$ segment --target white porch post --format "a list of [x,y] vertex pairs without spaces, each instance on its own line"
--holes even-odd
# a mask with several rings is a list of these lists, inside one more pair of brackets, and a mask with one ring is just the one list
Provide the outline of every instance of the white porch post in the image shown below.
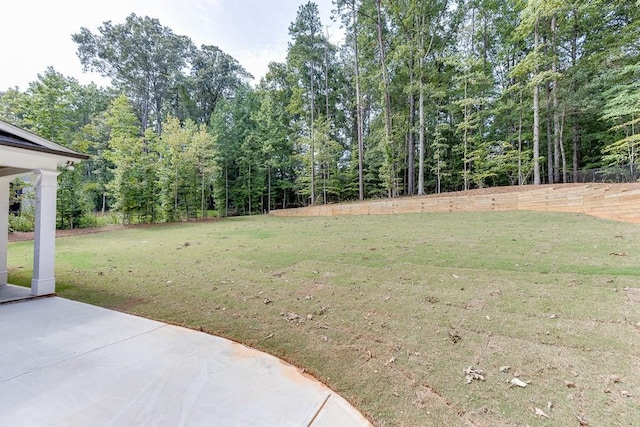
[[40,169],[33,171],[36,175],[36,213],[33,276],[31,287],[31,294],[35,296],[51,294],[55,292],[55,242],[57,181],[58,171],[44,170]]
[[2,177],[4,178],[0,178],[0,286],[6,285],[8,278],[7,258],[8,246],[8,228],[9,206],[9,191],[11,178]]

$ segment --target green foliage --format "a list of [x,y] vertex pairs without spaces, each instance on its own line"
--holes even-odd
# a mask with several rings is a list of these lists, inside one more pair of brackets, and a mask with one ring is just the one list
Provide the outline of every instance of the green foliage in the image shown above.
[[141,137],[138,121],[128,100],[125,96],[119,96],[112,103],[105,116],[105,122],[110,129],[110,136],[105,156],[113,166],[113,179],[107,187],[114,200],[114,208],[122,214],[124,222],[131,222],[133,214],[149,219],[153,219],[155,213],[153,204],[155,197],[149,198],[149,191],[154,194],[155,173],[153,167],[156,163],[152,159],[149,144],[154,136],[150,134]]
[[[311,203],[330,203],[358,198],[409,195],[487,186],[578,180],[579,169],[622,164],[634,173],[640,141],[639,32],[640,12],[621,0],[605,1],[513,0],[505,1],[335,0],[336,15],[345,26],[345,40],[336,46],[329,40],[314,2],[302,4],[289,28],[290,41],[285,62],[269,64],[268,72],[254,88],[247,83],[251,77],[236,60],[214,45],[195,46],[188,37],[176,34],[156,19],[131,15],[122,23],[105,22],[95,33],[83,28],[73,36],[82,65],[112,79],[113,87],[106,89],[81,84],[49,67],[22,93],[16,87],[0,92],[0,118],[64,145],[92,155],[77,171],[60,176],[59,226],[76,227],[92,211],[117,211],[124,222],[177,221],[203,217],[213,209],[221,215],[246,214]],[[537,115],[533,110],[535,88],[539,88]]]
[[609,164],[621,164],[626,163],[632,166],[636,163],[637,152],[640,145],[640,64],[631,64],[611,71],[608,79],[611,83],[611,87],[604,93],[606,101],[602,114],[603,119],[614,124],[611,129],[618,138],[603,148],[603,160]]
[[207,123],[219,100],[231,96],[240,85],[251,77],[236,60],[215,46],[204,45],[198,50],[189,37],[175,34],[170,28],[164,26],[156,19],[130,14],[122,24],[114,24],[109,20],[98,28],[98,33],[93,33],[85,27],[71,37],[78,47],[77,54],[85,70],[95,71],[112,79],[113,86],[127,94],[135,106],[142,132],[151,126],[158,134],[162,133],[162,124],[170,114],[183,120],[190,118],[199,123]]
[[193,48],[190,38],[174,34],[170,28],[162,26],[157,19],[130,14],[124,24],[114,24],[110,21],[105,22],[98,30],[99,34],[93,34],[85,27],[71,37],[78,46],[78,56],[85,69],[98,72],[106,77],[110,77],[117,88],[126,91],[135,103],[141,106],[139,116],[142,132],[150,125],[155,125],[156,131],[161,132],[161,123],[165,117],[164,106],[170,96],[174,80],[181,72],[186,63],[187,53]]
[[91,211],[91,203],[87,192],[83,190],[82,179],[85,165],[79,164],[72,170],[67,169],[62,171],[58,178],[58,195],[56,207],[57,213],[57,228],[62,229],[69,229],[78,228],[83,217],[89,215]]
[[207,200],[211,194],[210,186],[214,172],[213,155],[214,140],[203,125],[197,126],[193,121],[188,121],[182,126],[176,118],[170,117],[163,125],[163,134],[155,141],[155,148],[159,157],[159,164],[156,170],[158,181],[158,200],[164,220],[168,222],[173,222],[186,219],[204,218],[208,207]]
[[33,208],[26,208],[17,213],[9,213],[9,232],[30,232],[34,231],[35,223],[35,212]]

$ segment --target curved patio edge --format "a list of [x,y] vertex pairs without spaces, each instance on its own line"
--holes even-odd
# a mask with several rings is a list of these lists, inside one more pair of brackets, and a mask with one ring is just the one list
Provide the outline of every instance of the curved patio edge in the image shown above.
[[57,297],[42,299],[34,299],[0,306],[0,333],[3,338],[3,352],[9,362],[0,367],[0,425],[185,425],[194,426],[220,423],[239,426],[370,426],[368,420],[344,399],[319,381],[278,358],[229,340],[193,330]]

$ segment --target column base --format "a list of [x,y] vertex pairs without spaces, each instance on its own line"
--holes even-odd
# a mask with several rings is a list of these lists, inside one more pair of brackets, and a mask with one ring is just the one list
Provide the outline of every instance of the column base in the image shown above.
[[8,272],[6,271],[0,271],[0,286],[8,284]]
[[55,278],[48,279],[33,279],[31,283],[31,295],[36,296],[50,295],[55,293]]

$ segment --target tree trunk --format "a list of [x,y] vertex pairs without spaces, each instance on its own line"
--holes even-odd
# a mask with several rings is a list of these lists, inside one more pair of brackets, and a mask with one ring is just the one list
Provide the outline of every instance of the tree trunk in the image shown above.
[[[407,191],[408,195],[415,195],[415,136],[414,132],[415,122],[415,97],[412,89],[409,95],[409,125],[407,147],[408,152],[407,185]],[[410,69],[410,87],[413,88],[414,82],[414,56],[412,50],[409,63]]]
[[419,160],[418,183],[418,195],[424,195],[424,170],[425,148],[425,139],[424,128],[425,124],[424,109],[424,89],[422,83],[422,71],[421,69],[419,100]]
[[311,180],[310,187],[311,199],[310,204],[313,205],[315,204],[315,128],[314,130],[315,122],[315,108],[314,91],[314,87],[313,60],[310,67],[310,91],[311,113],[310,138],[311,144],[310,148],[311,152]]
[[[540,89],[538,84],[534,84],[533,103],[533,111],[534,115],[533,132],[533,156],[534,178],[534,185],[541,185],[540,170],[540,137],[539,130],[540,132],[539,101],[539,95]],[[537,52],[539,45],[539,33],[538,24],[536,21],[534,32],[534,51]],[[536,67],[536,75],[538,72],[537,65]]]
[[229,186],[228,171],[228,167],[225,163],[225,217],[228,217],[229,195]]
[[419,121],[420,125],[419,134],[419,161],[418,184],[418,194],[422,196],[425,192],[424,176],[425,146],[425,123],[424,100],[424,57],[430,52],[433,42],[434,36],[431,37],[429,46],[425,52],[424,39],[424,30],[425,18],[422,14],[421,21],[421,33],[420,44],[419,67],[420,71],[419,94]]
[[[558,65],[556,43],[556,15],[554,14],[551,21],[552,43],[552,54],[553,58],[552,65],[552,71],[554,76],[553,83],[552,100],[553,98],[553,114],[554,136],[554,182],[560,182],[561,178],[560,177],[561,169],[560,171],[561,143],[562,143],[560,135],[560,118],[558,92],[558,80],[556,74],[558,71]],[[564,170],[562,170],[562,174],[564,177]]]
[[267,205],[267,213],[269,213],[271,208],[271,165],[269,164],[267,170],[268,168],[268,186]]
[[[577,109],[573,106],[572,113],[572,120],[573,148],[572,152],[573,168],[573,182],[578,182],[579,176],[578,177],[579,155],[579,144],[580,140],[578,122],[578,114]],[[576,66],[577,62],[577,52],[578,26],[579,21],[577,8],[574,8],[573,15],[574,20],[572,44],[571,49],[571,54],[572,68]],[[572,85],[574,94],[577,92],[577,79],[575,79]]]
[[391,131],[392,127],[391,120],[391,103],[389,89],[389,81],[386,66],[386,60],[383,40],[382,21],[381,0],[376,0],[377,12],[377,26],[378,42],[380,53],[381,70],[383,79],[384,104],[385,122],[385,134],[386,144],[388,144],[390,149],[389,182],[389,197],[397,195],[397,180],[395,168],[395,152],[391,138]]
[[558,181],[555,181],[554,166],[554,154],[553,147],[554,149],[552,126],[552,108],[551,93],[552,91],[550,85],[545,85],[546,91],[546,104],[548,112],[547,116],[546,125],[547,153],[547,163],[548,183],[553,183]]
[[524,185],[524,178],[522,168],[522,140],[523,118],[523,94],[521,89],[520,93],[519,112],[518,139],[518,185]]
[[560,152],[562,163],[562,182],[567,184],[566,162],[566,158],[563,140],[564,128],[565,115],[565,111],[562,112],[561,122],[559,126],[559,130]]
[[580,138],[577,120],[576,114],[573,117],[573,127],[572,131],[573,137],[573,152],[572,156],[573,170],[573,183],[578,182],[579,178],[579,173],[578,169],[579,165],[579,148]]
[[464,86],[464,97],[465,101],[464,108],[464,121],[463,144],[463,169],[464,189],[465,191],[469,190],[468,152],[468,107],[467,103],[468,89],[468,83],[467,78],[465,75]]
[[205,174],[203,169],[202,173],[201,186],[201,218],[204,220],[206,216],[205,195]]
[[178,207],[178,177],[179,179],[178,172],[178,166],[176,162],[175,172],[174,193],[174,209],[172,221],[176,221],[177,219]]
[[329,81],[328,72],[329,68],[328,59],[328,33],[324,40],[324,69],[325,91],[325,111],[327,119],[328,120],[330,116],[329,101]]
[[356,96],[356,109],[357,131],[358,155],[359,194],[359,200],[364,200],[364,152],[363,129],[362,104],[361,96],[360,79],[359,49],[358,38],[357,13],[355,1],[352,4],[352,12],[354,39],[355,82]]

